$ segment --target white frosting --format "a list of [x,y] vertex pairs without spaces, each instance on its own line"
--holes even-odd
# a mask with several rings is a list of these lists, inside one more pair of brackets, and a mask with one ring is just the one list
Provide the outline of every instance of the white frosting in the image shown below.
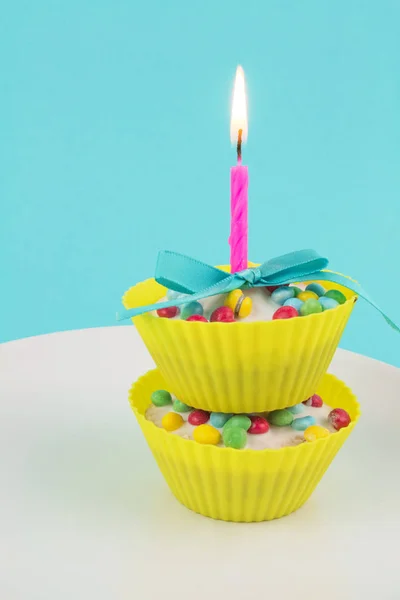
[[[271,299],[271,294],[264,288],[253,288],[244,291],[244,295],[251,297],[253,305],[251,314],[247,317],[242,319],[237,319],[238,322],[246,322],[265,321],[272,320],[272,317],[275,312],[280,306]],[[199,301],[202,305],[204,309],[204,316],[209,320],[213,311],[219,307],[224,305],[226,294],[219,294]],[[165,296],[160,302],[167,300]],[[179,315],[173,319],[180,319]],[[190,302],[190,296],[188,296],[188,302]]]
[[[246,448],[254,450],[271,449],[275,449],[290,446],[294,446],[304,442],[304,436],[302,431],[297,431],[290,426],[279,427],[270,425],[269,432],[262,434],[247,434],[247,441]],[[306,416],[313,416],[316,420],[315,424],[324,427],[334,434],[335,430],[327,419],[328,415],[332,409],[328,405],[324,404],[319,408],[304,405],[304,411],[298,414],[293,415],[294,419],[300,418]],[[174,412],[171,405],[160,407],[150,405],[146,412],[146,418],[151,421],[158,427],[162,428],[161,422],[164,415],[170,412]],[[193,439],[193,433],[195,426],[191,425],[187,420],[190,412],[185,413],[180,413],[185,422],[180,428],[170,433],[188,439]],[[268,419],[267,413],[260,414]],[[220,447],[224,446],[221,439]],[[222,433],[222,428],[218,430]],[[210,424],[209,420],[206,424]]]

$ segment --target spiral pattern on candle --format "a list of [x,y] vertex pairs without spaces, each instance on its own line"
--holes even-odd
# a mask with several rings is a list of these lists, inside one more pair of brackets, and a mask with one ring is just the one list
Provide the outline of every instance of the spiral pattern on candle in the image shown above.
[[236,272],[247,268],[248,264],[247,248],[248,242],[248,204],[247,200],[248,182],[248,178],[247,167],[239,166],[231,169],[231,233],[230,237],[231,255],[231,271]]

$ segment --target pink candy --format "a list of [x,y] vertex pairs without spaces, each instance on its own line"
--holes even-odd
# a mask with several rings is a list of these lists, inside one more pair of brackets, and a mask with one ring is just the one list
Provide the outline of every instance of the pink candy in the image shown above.
[[210,318],[210,322],[233,322],[235,321],[234,317],[234,313],[232,309],[226,306],[222,306],[213,311]]
[[179,308],[174,306],[172,307],[162,308],[157,310],[157,314],[159,317],[168,318],[172,318],[179,314]]
[[197,426],[207,423],[210,417],[210,413],[206,411],[198,409],[191,412],[188,418],[188,422],[192,425]]
[[191,321],[204,322],[208,322],[206,318],[202,315],[196,314],[194,314],[192,315],[185,320],[187,321]]
[[289,319],[295,317],[296,317],[300,314],[298,312],[294,307],[290,306],[283,306],[278,309],[277,309],[273,315],[272,319],[274,320],[279,319]]
[[331,411],[328,416],[328,419],[332,425],[337,431],[343,428],[348,426],[351,421],[349,414],[345,410],[340,408],[336,408]]
[[260,434],[268,432],[269,428],[269,424],[267,420],[264,418],[260,416],[250,416],[251,421],[251,425],[247,432],[250,434]]
[[305,401],[302,403],[308,406],[317,407],[322,407],[323,403],[323,401],[321,397],[319,395],[315,394],[309,398]]

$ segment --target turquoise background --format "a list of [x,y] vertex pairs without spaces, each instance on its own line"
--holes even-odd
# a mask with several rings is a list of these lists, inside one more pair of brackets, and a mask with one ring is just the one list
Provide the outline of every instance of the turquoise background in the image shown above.
[[[1,102],[0,335],[1,341],[55,331],[115,324],[114,317],[123,290],[153,273],[157,250],[168,247],[213,263],[229,261],[229,169],[236,159],[229,142],[229,103],[236,65],[241,62],[246,72],[249,97],[249,139],[243,155],[250,172],[250,257],[258,261],[301,247],[312,247],[331,258],[331,267],[354,276],[399,323],[400,278],[398,274],[400,198],[400,43],[399,39],[400,3],[395,1],[312,0],[165,2],[110,1],[15,1],[3,8],[0,41],[2,83]],[[360,302],[341,345],[400,366],[400,339],[373,310]]]

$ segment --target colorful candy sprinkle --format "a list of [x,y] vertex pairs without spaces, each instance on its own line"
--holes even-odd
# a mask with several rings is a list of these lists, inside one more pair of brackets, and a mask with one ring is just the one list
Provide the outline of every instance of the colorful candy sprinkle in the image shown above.
[[195,314],[190,316],[185,320],[191,322],[193,321],[202,322],[208,322],[206,317],[202,316],[204,315]]
[[302,301],[295,297],[296,298],[291,298],[285,301],[284,306],[290,306],[294,308],[299,312],[300,309],[303,304],[303,301]]
[[161,423],[163,428],[168,431],[174,431],[180,428],[184,423],[182,416],[178,414],[173,412],[169,412],[162,417]]
[[284,302],[290,298],[293,298],[295,294],[294,289],[290,287],[279,287],[279,288],[273,291],[271,295],[271,299],[277,304],[278,304],[283,307]]
[[222,428],[226,423],[233,415],[232,413],[228,414],[229,413],[212,412],[210,418],[210,422],[214,427],[218,428]]
[[305,401],[302,403],[308,406],[317,407],[322,407],[323,403],[323,401],[321,397],[319,395],[315,394],[309,398]]
[[297,298],[305,302],[310,299],[318,300],[319,297],[318,296],[315,292],[309,291],[303,291],[298,294]]
[[229,427],[228,429],[224,429],[223,434],[223,440],[226,447],[237,449],[242,449],[245,447],[247,440],[247,435],[245,430],[239,427]]
[[207,423],[210,417],[210,413],[206,411],[198,409],[190,413],[189,418],[188,416],[188,421],[191,425],[198,426]]
[[339,304],[337,301],[332,298],[324,296],[319,298],[319,301],[324,311],[334,308],[336,308]]
[[224,305],[232,309],[236,318],[244,318],[250,315],[252,308],[252,300],[249,296],[245,296],[241,290],[237,289],[229,293],[226,298]]
[[298,431],[303,431],[307,429],[307,428],[316,424],[316,420],[315,417],[311,416],[303,416],[305,417],[301,417],[294,419],[291,425],[292,428]]
[[[299,312],[301,316],[307,316],[311,314],[318,313],[322,312],[322,307],[320,303],[317,299],[311,298],[305,301],[301,307]],[[312,292],[304,292],[307,293],[314,293]]]
[[189,412],[191,409],[192,411],[191,407],[177,399],[176,398],[173,402],[173,408],[176,412],[183,413]]
[[304,412],[305,409],[303,403],[299,404],[297,404],[293,406],[287,408],[286,410],[290,411],[293,414],[299,414],[303,412]]
[[296,286],[291,286],[291,290],[292,288],[294,292],[294,297],[298,297],[298,294],[302,292],[303,290],[300,288]]
[[252,416],[250,417],[251,421],[251,425],[247,432],[250,434],[262,434],[268,432],[269,428],[269,424],[267,420],[264,418],[260,416]]
[[210,425],[206,424],[202,424],[194,429],[193,436],[195,441],[201,444],[205,444],[216,445],[220,442],[221,436],[220,432],[216,429]]
[[152,393],[151,398],[152,403],[156,406],[160,407],[168,405],[172,403],[172,399],[171,395],[168,391],[164,390],[157,390]]
[[276,426],[281,427],[286,426],[291,424],[293,420],[293,414],[289,410],[285,409],[281,409],[270,412],[268,415],[268,420],[270,424]]
[[288,319],[293,318],[299,316],[298,312],[294,307],[290,306],[283,306],[278,309],[277,309],[273,315],[272,319],[274,320],[281,319]]
[[161,308],[156,311],[158,316],[164,318],[173,318],[179,314],[179,308],[174,306],[173,307]]
[[329,430],[323,427],[316,425],[315,425],[308,427],[304,432],[304,437],[307,442],[312,442],[329,436],[330,434]]
[[339,304],[343,304],[346,302],[346,298],[344,294],[338,290],[330,290],[324,294],[326,298],[330,298],[336,300]]
[[336,430],[339,430],[343,428],[348,426],[351,421],[349,414],[345,410],[340,408],[336,408],[331,411],[328,416],[329,421]]
[[250,418],[246,415],[234,415],[227,421],[224,427],[224,430],[229,428],[232,427],[238,427],[243,429],[246,431],[249,429],[252,423]]
[[322,285],[318,283],[314,282],[312,283],[311,283],[306,286],[306,291],[310,291],[315,293],[318,297],[320,297],[324,295],[326,291]]
[[196,301],[192,301],[187,304],[184,305],[181,310],[181,319],[186,320],[190,317],[194,315],[203,315],[204,310],[202,305],[200,302]]
[[210,322],[235,322],[233,310],[229,307],[226,306],[222,306],[213,311],[210,318]]

